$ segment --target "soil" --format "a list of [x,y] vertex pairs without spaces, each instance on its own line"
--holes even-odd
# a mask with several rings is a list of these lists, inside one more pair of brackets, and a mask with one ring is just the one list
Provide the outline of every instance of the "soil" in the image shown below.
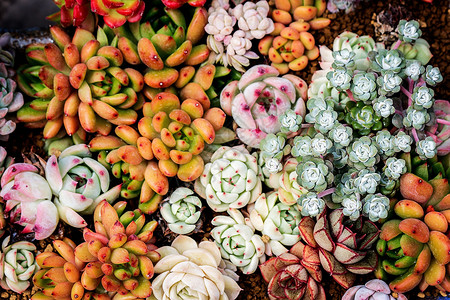
[[[370,0],[361,4],[355,11],[348,14],[341,13],[335,14],[326,13],[325,16],[333,20],[330,26],[324,30],[313,32],[317,44],[331,46],[335,37],[345,30],[352,31],[360,35],[370,35],[376,38],[384,38],[375,34],[375,28],[373,24],[377,14],[384,10],[395,11],[389,16],[394,22],[399,20],[397,15],[408,16],[421,22],[423,37],[431,44],[431,50],[434,55],[430,63],[439,67],[444,77],[444,81],[435,88],[436,99],[450,99],[450,64],[450,32],[447,28],[450,20],[450,0],[436,0],[434,5],[417,0],[394,0],[390,1],[380,0]],[[8,142],[1,143],[7,150],[9,155],[21,160],[22,154],[35,153],[45,158],[45,154],[43,150],[42,131],[37,129],[27,129],[19,125],[17,129]],[[238,298],[240,300],[248,300],[269,299],[267,295],[267,287],[258,270],[255,274],[249,275],[240,274],[240,279],[239,283],[243,290]],[[323,284],[327,294],[327,299],[341,299],[345,291],[324,272]],[[54,236],[45,241],[37,242],[39,250],[43,250],[50,244],[51,240],[63,236],[68,236],[80,240],[80,231],[62,225]],[[207,220],[212,220],[211,211],[205,210],[205,221],[202,232],[193,236],[198,240],[208,238],[211,225]],[[312,61],[306,69],[297,74],[309,82],[314,71],[319,68],[318,61]],[[21,295],[17,295],[0,289],[0,299],[29,299],[33,291],[28,291]],[[428,299],[436,299],[439,295],[437,290],[429,288],[424,296]],[[373,276],[358,276],[356,284],[362,284]],[[415,290],[406,295],[411,299],[419,299],[419,292]],[[32,236],[22,236],[15,234],[12,239],[24,238],[32,241]],[[157,243],[161,246],[168,243],[168,235]],[[5,14],[1,14],[3,10],[0,4],[0,20],[4,20]],[[6,235],[17,231],[10,228]],[[404,7],[398,13],[398,5],[403,5]],[[163,236],[162,232],[158,232],[158,236]],[[395,28],[397,24],[390,24]]]

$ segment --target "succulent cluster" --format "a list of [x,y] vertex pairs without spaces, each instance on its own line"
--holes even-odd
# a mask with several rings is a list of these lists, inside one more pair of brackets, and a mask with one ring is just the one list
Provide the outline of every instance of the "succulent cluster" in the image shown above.
[[274,22],[274,29],[270,34],[260,40],[258,47],[259,52],[271,61],[271,66],[275,67],[282,75],[291,71],[299,71],[304,69],[310,60],[314,60],[318,58],[320,54],[313,35],[308,30],[320,30],[330,25],[331,19],[320,17],[324,12],[326,8],[326,1],[322,0],[296,1],[285,0],[275,1],[275,7],[272,11],[271,16]]

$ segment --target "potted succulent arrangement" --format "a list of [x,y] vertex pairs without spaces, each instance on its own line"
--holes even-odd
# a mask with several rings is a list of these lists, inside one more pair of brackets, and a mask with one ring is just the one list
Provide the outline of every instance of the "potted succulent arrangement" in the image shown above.
[[[364,6],[363,1],[313,0],[238,1],[220,0],[52,0],[59,10],[50,16],[49,40],[34,40],[21,43],[9,33],[0,34],[0,272],[1,299],[13,296],[36,300],[59,299],[152,299],[287,299],[291,300],[356,299],[403,299],[450,293],[450,101],[442,98],[439,84],[445,84],[445,73],[434,64],[435,46],[428,41],[423,22],[408,18],[395,21],[395,32],[378,42],[362,30],[335,32],[327,45],[324,35],[336,30],[333,24]],[[30,130],[33,146],[26,151],[19,140]]]

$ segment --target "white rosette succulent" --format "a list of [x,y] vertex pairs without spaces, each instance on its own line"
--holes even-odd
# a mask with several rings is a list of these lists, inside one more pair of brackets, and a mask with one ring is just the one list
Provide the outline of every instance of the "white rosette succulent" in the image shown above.
[[328,134],[329,138],[334,142],[334,146],[339,149],[345,147],[349,145],[353,138],[353,130],[351,126],[344,126],[343,124],[337,123],[333,127]]
[[318,132],[311,140],[311,152],[314,157],[320,157],[328,153],[328,151],[332,148],[333,144],[331,140],[330,140],[322,134]]
[[351,221],[356,221],[360,216],[362,208],[362,203],[360,200],[360,196],[359,194],[355,194],[353,195],[349,195],[345,196],[341,203],[343,208],[343,213],[344,215],[349,217]]
[[394,150],[397,152],[405,152],[407,153],[411,151],[411,146],[413,142],[413,140],[410,135],[409,135],[402,131],[399,131],[395,136],[393,140]]
[[302,195],[298,202],[301,207],[301,214],[304,216],[309,216],[313,217],[317,216],[322,213],[325,207],[325,201],[319,197],[318,196],[317,194],[312,192],[308,192],[307,194]]
[[395,154],[395,149],[394,138],[389,131],[385,130],[380,130],[382,131],[378,131],[376,136],[372,138],[375,140],[375,141],[377,145],[379,154],[380,154],[387,157]]
[[371,194],[375,193],[379,184],[381,179],[381,175],[375,172],[372,172],[367,169],[364,169],[358,172],[358,176],[354,179],[354,185],[356,189],[357,192],[364,195],[365,194]]
[[398,180],[404,173],[406,173],[407,169],[405,160],[401,159],[398,159],[394,157],[391,157],[386,160],[385,166],[383,169],[385,174],[387,178],[394,180]]
[[168,224],[169,229],[175,233],[180,234],[188,234],[195,230],[197,224],[201,216],[201,210],[202,204],[200,199],[196,196],[195,196],[193,191],[187,188],[179,187],[162,204],[160,210],[162,217]]
[[425,86],[420,86],[422,87],[417,87],[415,88],[411,97],[413,102],[413,107],[418,110],[423,109],[428,109],[432,107],[434,103],[434,92],[432,89],[428,88]]
[[425,159],[433,158],[437,153],[437,146],[435,141],[430,137],[426,137],[424,140],[420,140],[417,144],[416,147],[416,151],[419,156],[422,160],[427,160]]
[[278,192],[272,192],[267,195],[263,194],[259,196],[256,202],[248,206],[248,209],[250,220],[255,229],[261,232],[263,236],[262,239],[266,244],[266,254],[270,256],[274,255],[278,256],[289,251],[285,246],[292,246],[300,240],[299,228],[298,226],[301,219],[301,215],[297,205],[286,205],[280,201]]
[[310,136],[296,136],[293,141],[294,144],[291,150],[291,155],[295,157],[312,156],[311,141],[312,140]]
[[262,168],[262,171],[266,178],[270,176],[270,174],[275,174],[281,171],[283,167],[281,163],[278,159],[270,157],[269,157],[264,160],[264,164]]
[[255,156],[250,155],[249,153],[243,146],[229,147],[224,146],[218,149],[211,158],[211,162],[205,165],[204,172],[195,182],[195,191],[202,197],[206,199],[208,206],[217,212],[221,212],[225,211],[229,208],[241,208],[255,201],[262,191],[262,184],[261,179],[262,175]]
[[246,67],[250,65],[250,59],[255,59],[259,57],[255,52],[251,51],[252,44],[250,40],[246,36],[245,32],[241,30],[236,30],[232,36],[229,40],[229,42],[226,46],[226,53],[222,57],[222,63],[226,66],[231,65],[237,70],[241,72],[245,72],[244,66]]
[[240,4],[231,10],[231,14],[237,19],[239,29],[245,32],[246,38],[250,39],[262,39],[266,34],[270,34],[274,29],[274,24],[271,18],[267,18],[269,11],[269,5],[267,1],[259,1],[256,3],[251,2],[247,2],[244,4]]
[[352,144],[348,147],[347,152],[349,153],[349,157],[350,165],[354,167],[359,170],[364,169],[368,167],[373,167],[377,163],[379,159],[378,150],[376,142],[371,140],[371,138],[367,136],[362,137],[354,140]]
[[285,163],[282,171],[278,173],[270,175],[268,180],[265,181],[266,185],[273,189],[277,190],[279,200],[284,204],[289,206],[295,204],[300,197],[308,191],[298,183],[297,179],[298,175],[296,169],[298,162],[295,158],[289,158]]
[[389,209],[390,208],[389,203],[389,199],[385,196],[381,194],[369,194],[364,198],[363,203],[363,211],[365,216],[369,218],[372,222],[376,222],[380,219],[387,218]]
[[223,42],[227,37],[231,36],[232,32],[233,32],[233,28],[236,22],[236,17],[232,16],[222,7],[218,7],[209,14],[208,19],[208,23],[205,27],[205,31],[210,35],[212,35],[217,42]]
[[222,259],[219,249],[214,242],[203,241],[198,244],[191,238],[180,234],[172,243],[171,246],[165,246],[161,247],[156,250],[162,257],[154,267],[155,274],[159,274],[152,282],[153,293],[148,300],[166,300],[173,299],[188,300],[193,299],[206,300],[210,299],[221,300],[233,300],[237,298],[241,290],[237,283],[238,277],[232,270],[226,269],[227,265]]
[[229,0],[213,0],[211,3],[210,7],[208,11],[209,15],[210,14],[215,10],[219,8],[224,8],[222,9],[228,10],[230,7]]
[[265,245],[260,235],[256,234],[254,228],[249,219],[244,218],[243,214],[239,210],[232,208],[227,209],[228,216],[216,216],[211,222],[214,227],[211,232],[211,235],[214,239],[216,244],[219,248],[223,259],[227,260],[240,269],[241,269],[244,274],[251,274],[255,272],[259,264],[265,261]]
[[420,27],[419,23],[415,20],[408,21],[404,20],[400,20],[397,29],[399,33],[399,38],[404,41],[407,42],[411,42],[415,41],[422,35],[422,31],[419,29]]
[[373,107],[373,108],[376,114],[381,117],[386,118],[395,113],[395,109],[393,105],[393,100],[384,96],[382,96],[372,101]]
[[36,246],[30,242],[22,241],[17,242],[11,245],[8,245],[10,241],[10,236],[7,236],[2,243],[2,248],[0,252],[0,286],[5,290],[11,290],[20,294],[24,292],[30,285],[30,280],[35,272],[39,268],[36,263],[34,253],[36,250]]
[[415,109],[414,107],[410,106],[406,111],[406,115],[403,119],[403,125],[408,128],[414,128],[417,130],[422,130],[425,125],[429,122],[431,118],[429,113],[424,109]]
[[421,75],[421,74],[425,72],[425,68],[420,61],[416,60],[406,60],[406,66],[404,70],[404,74],[414,81],[417,81]]
[[281,132],[286,133],[292,132],[296,132],[299,130],[302,123],[303,119],[301,115],[296,113],[294,110],[290,109],[280,116]]
[[321,192],[325,190],[329,184],[333,182],[334,178],[331,163],[320,158],[304,157],[298,165],[296,169],[297,175],[298,173],[297,181],[300,185],[310,191]]
[[443,81],[443,77],[438,67],[434,67],[430,65],[429,64],[426,68],[425,75],[424,73],[423,78],[426,82],[428,84],[432,86],[434,86],[438,83],[442,82]]

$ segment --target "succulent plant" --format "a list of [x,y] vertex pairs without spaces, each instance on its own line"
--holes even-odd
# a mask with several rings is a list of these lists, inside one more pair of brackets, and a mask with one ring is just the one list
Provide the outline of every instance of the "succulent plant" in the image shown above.
[[362,137],[354,140],[352,144],[348,147],[349,159],[352,166],[360,170],[369,167],[373,167],[379,158],[378,155],[378,150],[374,141],[372,141],[367,135]]
[[345,115],[345,120],[347,124],[351,125],[354,130],[358,130],[359,135],[366,135],[372,131],[376,131],[382,129],[384,121],[383,117],[378,114],[375,109],[378,106],[366,105],[362,100],[357,102],[348,102],[346,106],[346,110],[348,111]]
[[385,196],[381,194],[368,194],[363,200],[363,209],[364,215],[368,217],[372,222],[376,222],[387,217],[390,206],[389,199]]
[[[262,233],[262,239],[266,244],[266,255],[274,255],[278,256],[289,251],[285,246],[292,246],[300,240],[298,225],[301,218],[300,212],[296,205],[287,205],[280,201],[278,192],[272,192],[268,194],[261,194],[255,202],[255,203],[249,205],[247,209],[249,213],[250,220],[255,229]],[[266,241],[268,237],[270,239]]]
[[[352,75],[351,71],[343,67],[336,67],[335,69],[329,72],[328,72],[326,76],[330,83],[332,87],[336,88],[339,91],[345,91],[351,88]],[[332,52],[335,53],[337,52]]]
[[126,211],[126,202],[119,202],[113,207],[103,200],[96,208],[94,214],[95,232],[85,228],[83,234],[85,241],[78,245],[68,239],[53,241],[53,245],[59,254],[52,252],[43,252],[35,258],[41,269],[34,275],[33,284],[42,291],[34,295],[32,299],[41,299],[44,295],[54,299],[60,299],[70,297],[77,298],[101,297],[112,300],[115,294],[132,299],[139,299],[149,297],[152,291],[150,280],[154,274],[153,262],[159,260],[160,254],[154,250],[158,248],[151,243],[153,232],[157,225],[156,221],[146,223],[145,216],[138,210]]
[[127,22],[133,23],[137,22],[141,19],[145,9],[145,1],[141,0],[132,0],[124,2],[97,0],[90,0],[91,5],[91,9],[95,14],[103,16],[103,20],[108,26],[112,28],[116,28],[121,26]]
[[399,74],[406,65],[403,55],[403,53],[396,49],[392,50],[381,49],[378,51],[369,53],[371,60],[371,68],[376,71],[382,74],[386,74],[386,72],[391,71],[395,74]]
[[359,4],[360,0],[332,0],[327,3],[327,8],[330,12],[334,13],[338,13],[340,11],[345,11],[346,14],[354,10],[355,7]]
[[206,164],[202,175],[195,181],[195,190],[202,198],[206,199],[208,206],[217,212],[225,211],[229,208],[241,208],[255,201],[262,191],[261,173],[257,163],[257,158],[249,154],[247,150],[241,146],[232,147],[222,146],[213,155],[210,163]]
[[398,159],[394,157],[391,157],[386,160],[384,169],[384,173],[388,178],[396,180],[400,178],[400,176],[404,174],[407,170],[406,166],[406,162],[402,159]]
[[393,105],[393,100],[384,96],[382,96],[372,101],[374,102],[373,103],[373,109],[377,115],[384,118],[388,118],[390,116],[395,113],[395,109]]
[[325,290],[321,284],[322,278],[322,272],[319,266],[320,262],[317,256],[311,254],[311,247],[300,242],[298,242],[290,249],[289,253],[284,253],[279,256],[272,258],[259,266],[264,279],[268,284],[268,291],[269,299],[295,300],[322,300],[326,299]]
[[408,128],[413,128],[417,130],[422,130],[425,126],[430,120],[431,118],[427,110],[421,109],[415,109],[415,108],[411,106],[406,111],[406,115],[403,119],[403,125]]
[[357,176],[354,180],[353,183],[357,192],[360,194],[371,194],[375,193],[381,178],[380,174],[376,173],[377,172],[372,172],[368,169],[363,169],[358,172]]
[[249,220],[246,220],[241,212],[234,208],[228,208],[227,210],[228,216],[217,216],[213,218],[211,223],[214,227],[211,232],[211,235],[220,251],[222,258],[230,262],[241,270],[245,274],[251,274],[255,272],[259,264],[265,261],[265,245],[260,235],[255,233],[255,229]]
[[366,102],[373,100],[376,96],[377,81],[374,73],[370,72],[366,73],[365,72],[361,72],[354,75],[351,88],[351,91],[355,99],[360,100]]
[[[343,296],[341,300],[353,300],[358,299],[365,300],[374,299],[372,300],[390,299],[394,298],[389,287],[387,283],[379,279],[372,279],[367,282],[363,285],[359,285],[349,288]],[[402,294],[397,294],[396,298],[400,300],[407,300],[406,296]]]
[[443,81],[443,77],[438,67],[434,67],[430,65],[427,65],[426,70],[423,76],[423,78],[427,84],[431,85],[429,86],[434,86],[438,83],[442,82]]
[[281,132],[284,133],[293,133],[298,132],[301,126],[303,119],[303,117],[299,114],[295,113],[295,111],[291,109],[287,110],[284,114],[280,116]]
[[437,154],[437,150],[435,141],[430,137],[428,137],[423,140],[419,141],[419,142],[416,146],[416,151],[419,156],[422,160],[426,160],[427,159],[432,158]]
[[346,216],[352,221],[356,221],[360,216],[360,214],[362,210],[362,203],[358,194],[354,195],[348,195],[344,197],[342,201],[343,213]]
[[[14,66],[15,58],[15,52],[11,45],[11,39],[12,37],[10,33],[7,32],[0,35],[0,64],[3,64],[8,67],[12,67]],[[12,70],[8,70],[11,71],[12,74]]]
[[434,104],[434,91],[431,89],[424,86],[420,86],[422,87],[418,87],[414,88],[413,93],[411,96],[413,104],[413,107],[418,110],[431,108]]
[[406,60],[406,66],[404,70],[404,74],[412,79],[412,80],[417,81],[421,75],[422,74],[425,72],[425,68],[420,61],[416,60]]
[[321,192],[325,190],[329,184],[333,181],[334,177],[332,171],[332,169],[323,159],[311,157],[302,157],[302,161],[298,165],[296,169],[297,175],[298,173],[297,180],[298,184],[303,187],[310,191]]
[[124,61],[124,56],[118,48],[110,45],[103,31],[99,29],[97,39],[89,31],[77,28],[72,38],[59,27],[52,27],[51,32],[55,42],[47,44],[33,44],[27,47],[26,51],[30,64],[22,67],[18,76],[18,83],[22,90],[29,96],[35,98],[18,111],[17,118],[31,127],[44,127],[44,138],[51,138],[57,135],[63,125],[68,136],[76,133],[80,127],[89,132],[96,132],[106,135],[111,131],[113,125],[130,125],[135,123],[137,119],[136,109],[142,107],[143,97],[138,95],[144,85],[144,79],[141,73],[131,68],[122,68]]
[[298,200],[298,204],[300,205],[301,209],[301,214],[304,216],[310,216],[314,217],[319,215],[324,211],[325,207],[325,201],[318,196],[318,194],[312,192],[308,192],[302,195],[301,195],[299,199]]
[[328,134],[329,138],[333,141],[334,146],[339,149],[339,148],[343,148],[348,146],[351,142],[353,139],[353,131],[352,127],[348,126],[345,126],[337,122],[329,132]]
[[411,145],[413,142],[412,138],[404,132],[402,131],[401,131],[397,133],[393,140],[394,148],[396,152],[398,152],[402,151],[406,153],[410,152],[411,150]]
[[239,127],[236,132],[240,140],[251,147],[257,148],[261,140],[265,138],[267,134],[281,132],[281,127],[279,117],[292,108],[295,113],[304,117],[306,111],[305,104],[303,100],[306,96],[306,83],[298,77],[291,75],[286,75],[280,78],[278,77],[279,73],[275,68],[263,65],[257,65],[246,71],[239,81],[232,81],[223,89],[220,98],[221,107],[227,114],[231,115]]
[[186,3],[187,3],[191,6],[196,7],[201,7],[205,4],[206,0],[198,0],[194,1],[190,0],[164,0],[162,1],[165,6],[170,9],[175,9],[179,8]]
[[160,211],[163,218],[168,224],[169,229],[175,233],[180,234],[189,234],[195,230],[199,221],[200,221],[202,204],[199,198],[195,196],[193,191],[187,188],[179,187],[174,191],[166,201],[162,203]]
[[327,273],[330,273],[334,280],[346,289],[350,288],[353,284],[356,278],[355,274],[367,274],[373,271],[377,264],[377,256],[374,250],[370,250],[372,245],[376,242],[379,234],[379,230],[375,224],[360,217],[355,222],[345,217],[342,209],[336,209],[329,213],[325,210],[318,216],[316,221],[310,217],[303,217],[300,223],[300,234],[307,245],[308,257],[314,258],[314,265],[321,265]]
[[271,157],[281,160],[284,155],[286,151],[285,150],[286,136],[281,134],[276,135],[272,133],[266,136],[262,141],[261,139],[260,145],[259,147],[261,151],[260,154],[261,158],[266,158]]
[[262,39],[266,34],[270,34],[274,29],[273,21],[268,17],[269,11],[269,5],[267,1],[259,1],[255,3],[247,2],[244,4],[239,4],[235,6],[232,10],[232,14],[236,19],[238,26],[241,30],[245,32],[247,38],[254,39]]
[[380,239],[377,243],[376,249],[382,261],[375,272],[376,277],[384,280],[393,279],[390,283],[391,290],[402,293],[410,290],[419,285],[421,291],[425,290],[429,285],[436,286],[442,290],[450,290],[446,273],[446,266],[450,261],[449,253],[450,241],[446,235],[448,224],[446,216],[449,208],[449,197],[450,187],[448,183],[448,157],[442,160],[435,157],[427,162],[417,157],[411,157],[411,153],[406,153],[401,156],[405,160],[408,172],[400,177],[400,190],[403,200],[394,200],[391,205],[393,211],[381,228]]
[[101,201],[105,200],[111,203],[118,199],[120,194],[121,184],[110,188],[110,176],[109,172],[102,164],[91,158],[92,154],[87,144],[79,144],[67,148],[60,154],[58,158],[53,154],[49,159],[45,168],[45,177],[55,197],[54,202],[58,210],[59,215],[62,220],[71,226],[80,228],[84,227],[88,224],[81,216],[82,214],[87,215],[92,214],[97,206]]
[[45,178],[38,174],[39,170],[36,166],[26,163],[16,163],[9,166],[2,175],[1,182],[1,190],[0,195],[6,203],[5,208],[5,212],[9,212],[10,222],[15,223],[24,227],[21,233],[27,233],[34,232],[34,238],[38,240],[44,239],[50,236],[55,230],[59,220],[58,210],[52,200],[53,198],[52,191],[49,184]]
[[36,251],[36,246],[30,242],[24,241],[19,241],[9,245],[10,241],[10,235],[2,241],[2,248],[0,252],[0,286],[5,290],[10,290],[20,294],[24,292],[30,285],[29,281],[38,268],[35,262],[34,252]]
[[305,68],[310,60],[316,60],[319,56],[319,50],[315,43],[314,36],[308,31],[309,29],[318,30],[325,28],[330,24],[331,20],[327,18],[320,17],[326,9],[324,1],[316,1],[315,6],[313,1],[304,3],[286,0],[274,2],[275,6],[271,13],[271,17],[275,23],[273,29],[270,34],[260,40],[258,47],[259,52],[266,57],[272,62],[271,66],[277,68],[280,73],[284,74],[290,71],[299,71]]
[[192,238],[181,235],[174,240],[170,246],[164,246],[156,250],[161,256],[161,260],[155,265],[154,270],[156,274],[160,274],[152,281],[153,294],[149,298],[159,300],[170,299],[176,296],[180,299],[226,299],[233,300],[237,298],[241,290],[237,283],[238,277],[221,258],[220,252],[218,248],[213,242],[203,241],[198,244]]
[[63,27],[68,27],[73,26],[82,28],[93,32],[95,28],[95,23],[94,16],[91,11],[90,4],[90,0],[53,0],[60,10],[57,12],[47,17],[48,20],[54,21],[59,23]]
[[422,32],[419,28],[420,26],[418,22],[414,20],[411,21],[401,20],[398,25],[397,29],[399,34],[399,39],[404,41],[407,42],[411,42],[415,41],[421,36]]

